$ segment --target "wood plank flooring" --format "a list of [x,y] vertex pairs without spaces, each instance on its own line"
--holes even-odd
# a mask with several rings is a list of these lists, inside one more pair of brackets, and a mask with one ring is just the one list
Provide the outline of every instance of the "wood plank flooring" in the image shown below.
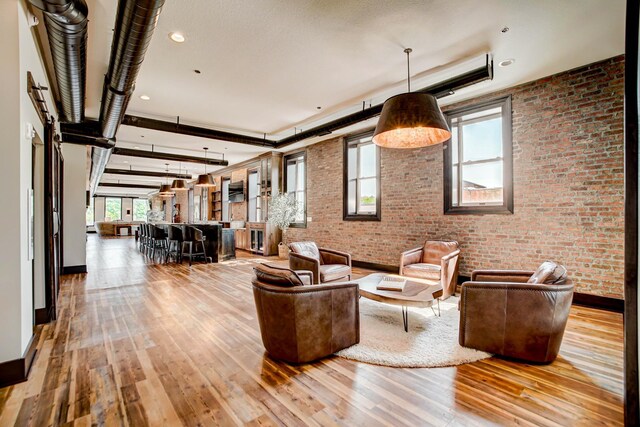
[[291,366],[270,359],[264,352],[257,323],[250,282],[253,265],[266,259],[247,256],[223,264],[155,265],[139,253],[132,238],[101,239],[90,234],[88,244],[88,274],[63,276],[59,320],[40,329],[38,354],[28,382],[0,390],[0,426],[95,425],[163,426],[256,425],[476,426],[485,425],[621,425],[623,421],[622,315],[578,307],[573,308],[559,358],[552,365],[536,366],[493,358],[452,368],[422,369],[401,369],[376,366],[333,357],[309,365]]

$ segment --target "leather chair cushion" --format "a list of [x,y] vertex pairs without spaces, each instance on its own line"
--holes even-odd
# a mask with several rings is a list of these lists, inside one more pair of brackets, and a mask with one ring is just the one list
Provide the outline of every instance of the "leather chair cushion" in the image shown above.
[[527,283],[536,284],[553,284],[557,285],[565,283],[567,278],[567,271],[565,267],[554,262],[545,260],[528,280]]
[[320,261],[321,259],[319,250],[317,246],[314,242],[307,241],[303,242],[295,242],[290,244],[289,246],[292,251],[298,254],[312,258]]
[[403,268],[403,275],[410,277],[412,277],[433,280],[440,280],[441,274],[441,266],[439,265],[425,263],[409,264]]
[[320,278],[322,283],[330,281],[339,279],[347,276],[351,274],[351,269],[348,265],[336,264],[326,264],[320,266]]
[[430,264],[440,264],[441,258],[453,252],[459,248],[458,242],[454,241],[426,241],[423,250],[423,257],[422,262]]
[[304,285],[304,283],[298,275],[293,271],[289,269],[277,267],[265,264],[261,264],[254,268],[254,270],[257,279],[262,282],[277,286],[287,287],[300,286]]

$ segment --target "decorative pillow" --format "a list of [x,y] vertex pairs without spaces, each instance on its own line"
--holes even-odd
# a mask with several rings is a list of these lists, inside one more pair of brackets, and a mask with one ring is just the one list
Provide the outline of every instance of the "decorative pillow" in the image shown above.
[[265,264],[259,264],[254,270],[256,277],[259,281],[267,283],[271,285],[286,287],[302,286],[304,284],[298,275],[292,270]]
[[567,278],[567,271],[565,267],[554,262],[550,261],[544,261],[538,268],[532,276],[528,279],[527,283],[538,284],[555,284],[557,285],[565,283]]

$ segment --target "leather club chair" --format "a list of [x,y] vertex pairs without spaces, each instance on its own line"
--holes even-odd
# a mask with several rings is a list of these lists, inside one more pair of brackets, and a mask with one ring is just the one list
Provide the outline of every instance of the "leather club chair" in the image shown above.
[[318,248],[315,242],[304,241],[306,242],[297,242],[289,244],[291,251],[289,255],[289,267],[293,270],[305,270],[313,272],[313,283],[315,284],[328,282],[342,279],[351,280],[351,255],[347,253],[329,249],[322,248]]
[[327,356],[359,342],[359,292],[357,283],[324,284],[311,286],[304,284],[304,276],[310,279],[310,272],[297,272],[287,269],[262,264],[254,268],[255,275],[252,281],[254,296],[263,344],[266,350],[273,358],[296,364],[310,362]]
[[516,359],[537,363],[550,363],[555,359],[559,351],[571,306],[574,287],[567,278],[566,270],[563,266],[547,261],[540,266],[537,271],[503,270],[477,270],[472,273],[471,281],[463,284],[461,293],[459,341],[460,345]]
[[429,280],[440,281],[443,289],[443,300],[455,294],[458,279],[459,259],[460,252],[458,242],[454,241],[436,241],[428,240],[423,246],[401,253],[399,274],[403,276],[412,277]]

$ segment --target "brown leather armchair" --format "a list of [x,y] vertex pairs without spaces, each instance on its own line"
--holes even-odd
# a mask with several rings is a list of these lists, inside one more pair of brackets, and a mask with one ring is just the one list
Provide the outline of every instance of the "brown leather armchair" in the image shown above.
[[313,283],[318,284],[342,279],[351,280],[351,255],[347,253],[329,249],[322,248],[318,248],[315,242],[297,242],[289,244],[291,251],[289,255],[289,267],[293,270],[305,270],[313,272]]
[[399,274],[403,276],[439,281],[443,289],[443,300],[455,294],[458,279],[459,257],[460,252],[458,242],[454,241],[426,241],[423,246],[401,253]]
[[460,345],[512,358],[539,363],[550,363],[555,359],[559,351],[570,310],[574,287],[567,279],[565,268],[553,262],[544,262],[537,271],[505,270],[477,270],[472,273],[471,281],[463,284],[461,293],[459,341]]
[[252,281],[255,302],[263,343],[266,350],[272,357],[292,363],[306,363],[329,355],[359,342],[359,292],[357,283],[328,284],[305,286],[299,272],[262,264],[254,268],[255,276]]

